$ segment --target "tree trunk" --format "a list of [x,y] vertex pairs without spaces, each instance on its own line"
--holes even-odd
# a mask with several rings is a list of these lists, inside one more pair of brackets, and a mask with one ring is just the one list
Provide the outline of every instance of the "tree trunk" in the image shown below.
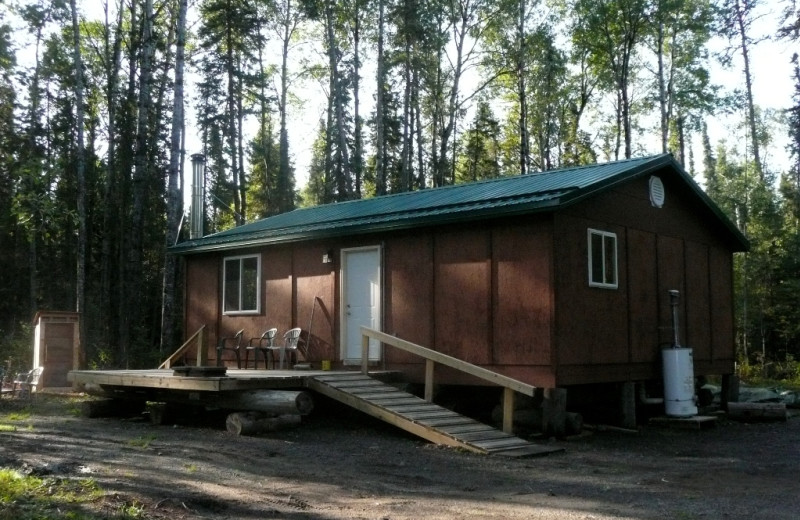
[[525,59],[527,48],[524,28],[526,8],[526,0],[519,0],[518,8],[517,29],[517,38],[518,44],[516,65],[517,83],[517,90],[519,106],[519,120],[518,124],[520,144],[519,149],[519,158],[520,174],[523,175],[529,172],[530,164],[530,157],[528,127],[526,79],[526,63]]
[[117,265],[117,289],[116,293],[118,329],[116,365],[127,366],[130,343],[130,330],[131,310],[135,304],[128,294],[135,292],[133,285],[129,286],[128,273],[130,269],[128,265],[128,251],[130,247],[129,238],[132,231],[127,227],[132,220],[130,213],[130,198],[131,172],[134,168],[134,156],[132,152],[136,138],[136,100],[137,58],[142,42],[138,37],[139,19],[136,2],[130,2],[129,16],[128,73],[128,82],[123,103],[123,113],[121,119],[124,123],[121,132],[120,156],[118,169],[117,212],[115,220],[117,234],[113,235],[115,242],[112,252]]
[[[76,4],[76,0],[70,0],[73,34],[73,50],[75,73],[76,119],[75,123],[77,132],[76,155],[77,203],[79,225],[78,238],[76,287],[76,312],[85,314],[86,298],[86,277],[87,231],[85,161],[84,144],[84,107],[83,84],[83,67],[80,46],[80,30]],[[79,320],[79,345],[86,345],[86,318]]]
[[238,165],[236,169],[238,172],[238,184],[240,203],[239,214],[237,218],[238,225],[242,225],[246,223],[247,207],[247,180],[244,168],[244,138],[243,134],[244,122],[244,113],[243,102],[244,94],[241,56],[237,59],[239,73],[237,80],[237,93],[236,97],[237,105],[237,149]]
[[448,112],[446,115],[447,121],[440,130],[439,154],[439,170],[438,174],[443,184],[446,183],[446,179],[448,171],[455,162],[455,144],[452,149],[453,160],[448,163],[447,159],[449,142],[452,136],[454,144],[455,142],[454,134],[457,116],[458,100],[460,78],[462,74],[464,45],[467,35],[467,18],[461,12],[461,26],[454,25],[454,31],[456,50],[456,57],[454,65],[453,80],[449,94]]
[[101,256],[100,320],[103,325],[102,343],[107,345],[111,343],[111,331],[117,329],[113,326],[116,322],[112,304],[112,237],[120,235],[115,230],[118,223],[114,213],[118,207],[116,178],[117,120],[118,77],[121,66],[121,35],[124,10],[120,7],[117,13],[113,44],[109,41],[110,27],[108,23],[107,3],[105,15],[106,19],[105,29],[104,52],[107,66],[106,71],[107,82],[105,94],[106,98],[108,126],[107,145],[106,175],[103,191],[104,199]]
[[294,209],[294,194],[290,180],[289,147],[288,139],[287,118],[288,74],[288,60],[289,44],[295,25],[291,16],[291,0],[285,0],[285,6],[283,23],[280,102],[279,107],[280,115],[279,148],[279,169],[277,182],[278,202],[277,212],[282,213]]
[[226,24],[226,44],[227,48],[226,61],[227,98],[226,102],[227,110],[227,138],[234,210],[234,221],[237,226],[241,224],[239,215],[241,214],[241,204],[239,188],[239,177],[237,152],[238,148],[236,139],[237,131],[236,74],[236,58],[234,55],[234,44],[231,23]]
[[419,70],[415,67],[413,80],[414,86],[412,94],[413,105],[415,108],[415,115],[416,121],[415,125],[416,135],[417,165],[417,176],[416,189],[420,190],[426,188],[426,180],[424,164],[424,155],[422,135],[422,110],[419,93],[420,89],[419,74]]
[[410,126],[411,122],[410,111],[411,72],[410,55],[410,44],[406,40],[405,53],[406,59],[405,59],[403,72],[404,78],[403,103],[403,122],[401,160],[401,176],[399,189],[396,188],[392,191],[410,191],[410,179],[411,175],[410,154]]
[[664,55],[664,25],[663,20],[659,20],[657,27],[656,40],[657,64],[657,78],[659,90],[660,123],[661,137],[662,153],[667,153],[668,149],[668,140],[669,122],[667,116],[666,83],[665,78]]
[[353,84],[354,136],[354,155],[353,160],[354,190],[353,194],[355,198],[361,198],[363,167],[364,162],[363,157],[363,147],[362,124],[360,113],[359,91],[360,87],[360,47],[359,49],[361,20],[360,19],[361,13],[358,8],[358,2],[356,2],[353,20],[353,48],[354,56],[353,65],[354,69]]
[[[174,96],[170,151],[170,163],[167,186],[166,248],[174,245],[177,240],[182,213],[182,195],[179,183],[180,177],[180,166],[183,160],[182,137],[184,130],[184,102],[183,89],[184,83],[185,35],[187,0],[179,0],[176,37],[176,55]],[[175,351],[175,330],[177,322],[175,312],[177,268],[178,264],[177,257],[166,253],[165,257],[162,302],[161,358],[167,353]]]
[[329,63],[331,78],[331,94],[333,103],[335,131],[335,180],[338,192],[336,197],[337,201],[349,200],[352,196],[352,180],[350,174],[350,162],[344,120],[344,113],[343,86],[340,75],[337,55],[339,51],[336,42],[334,31],[334,23],[333,0],[325,0],[325,9],[326,29]]
[[377,81],[376,108],[376,172],[375,176],[376,190],[376,195],[382,195],[386,193],[386,174],[385,137],[385,63],[384,48],[385,0],[378,0],[378,8],[379,14],[378,18],[377,69],[376,75]]
[[[122,315],[123,331],[125,335],[124,344],[129,345],[133,329],[140,325],[142,293],[141,281],[142,277],[142,259],[145,207],[147,200],[149,173],[149,163],[148,152],[152,134],[149,127],[152,98],[151,94],[152,62],[154,51],[154,42],[152,33],[153,7],[153,0],[145,0],[145,10],[142,15],[142,56],[140,74],[136,144],[136,150],[134,160],[133,194],[133,204],[131,218],[130,246],[127,252],[127,288],[129,304],[126,315]],[[125,352],[123,363],[127,367],[129,363],[128,352]]]
[[761,181],[765,181],[760,156],[760,150],[755,108],[752,89],[752,78],[750,69],[749,46],[749,40],[747,32],[747,25],[745,19],[746,15],[744,9],[739,0],[735,0],[734,4],[736,20],[741,40],[741,48],[744,66],[744,72],[746,88],[746,95],[748,107],[748,121],[752,146],[753,160],[758,174]]

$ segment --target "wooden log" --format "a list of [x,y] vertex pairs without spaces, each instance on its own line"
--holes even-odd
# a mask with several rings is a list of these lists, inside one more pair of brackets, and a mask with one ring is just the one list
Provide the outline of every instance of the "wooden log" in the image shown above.
[[204,400],[204,404],[230,410],[251,411],[263,412],[278,415],[284,414],[297,415],[307,415],[314,409],[313,399],[310,393],[303,391],[269,390],[254,390],[241,392],[230,392],[209,396],[207,400]]
[[81,415],[88,418],[107,417],[124,417],[136,415],[143,412],[145,405],[144,401],[120,399],[99,399],[95,400],[89,400],[81,402]]
[[728,402],[728,416],[733,419],[745,421],[787,421],[788,416],[785,403],[742,403]]
[[298,415],[274,415],[257,412],[236,412],[228,415],[226,419],[226,427],[227,431],[236,435],[252,435],[265,432],[271,432],[296,427],[300,425],[302,418]]

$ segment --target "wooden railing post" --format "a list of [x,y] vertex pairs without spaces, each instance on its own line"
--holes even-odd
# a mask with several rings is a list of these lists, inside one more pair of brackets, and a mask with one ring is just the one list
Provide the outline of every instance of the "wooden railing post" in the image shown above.
[[362,354],[361,365],[363,374],[368,374],[369,356],[369,342],[370,340],[368,335],[362,333]]
[[205,339],[205,325],[200,330],[198,335],[197,342],[197,354],[196,358],[197,366],[204,366],[207,362],[208,353],[207,351]]
[[205,348],[204,333],[207,325],[204,325],[196,332],[180,347],[158,366],[159,369],[169,369],[173,361],[185,353],[192,344],[197,340],[198,344],[197,362],[199,366],[207,361],[207,351]]
[[514,390],[505,386],[503,396],[503,431],[509,434],[513,434],[514,397]]
[[426,402],[433,402],[434,371],[434,367],[435,365],[433,360],[427,359],[426,358],[425,377],[424,398]]
[[438,363],[503,387],[503,431],[509,434],[513,433],[513,424],[515,392],[532,397],[536,389],[531,385],[436,351],[367,327],[361,327],[362,339],[362,370],[363,374],[368,374],[369,348],[369,341],[372,339],[424,358],[425,362],[424,400],[428,402],[433,402],[435,364]]

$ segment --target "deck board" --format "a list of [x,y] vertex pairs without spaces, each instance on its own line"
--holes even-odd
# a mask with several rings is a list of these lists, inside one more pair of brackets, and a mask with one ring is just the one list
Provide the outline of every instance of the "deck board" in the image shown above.
[[269,389],[303,388],[308,377],[332,374],[326,371],[265,370],[245,369],[229,369],[224,377],[191,377],[174,375],[171,369],[155,369],[153,370],[81,370],[68,372],[67,380],[73,383],[117,387],[134,387],[164,390],[205,391],[214,392],[244,390]]

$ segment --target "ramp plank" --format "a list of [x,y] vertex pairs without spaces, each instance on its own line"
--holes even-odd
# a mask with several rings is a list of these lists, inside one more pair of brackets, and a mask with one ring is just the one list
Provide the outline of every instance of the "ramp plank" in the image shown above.
[[550,448],[542,448],[516,437],[400,390],[375,379],[359,374],[329,374],[311,377],[306,380],[307,387],[432,442],[486,454],[496,453],[511,457],[524,457],[556,451]]

